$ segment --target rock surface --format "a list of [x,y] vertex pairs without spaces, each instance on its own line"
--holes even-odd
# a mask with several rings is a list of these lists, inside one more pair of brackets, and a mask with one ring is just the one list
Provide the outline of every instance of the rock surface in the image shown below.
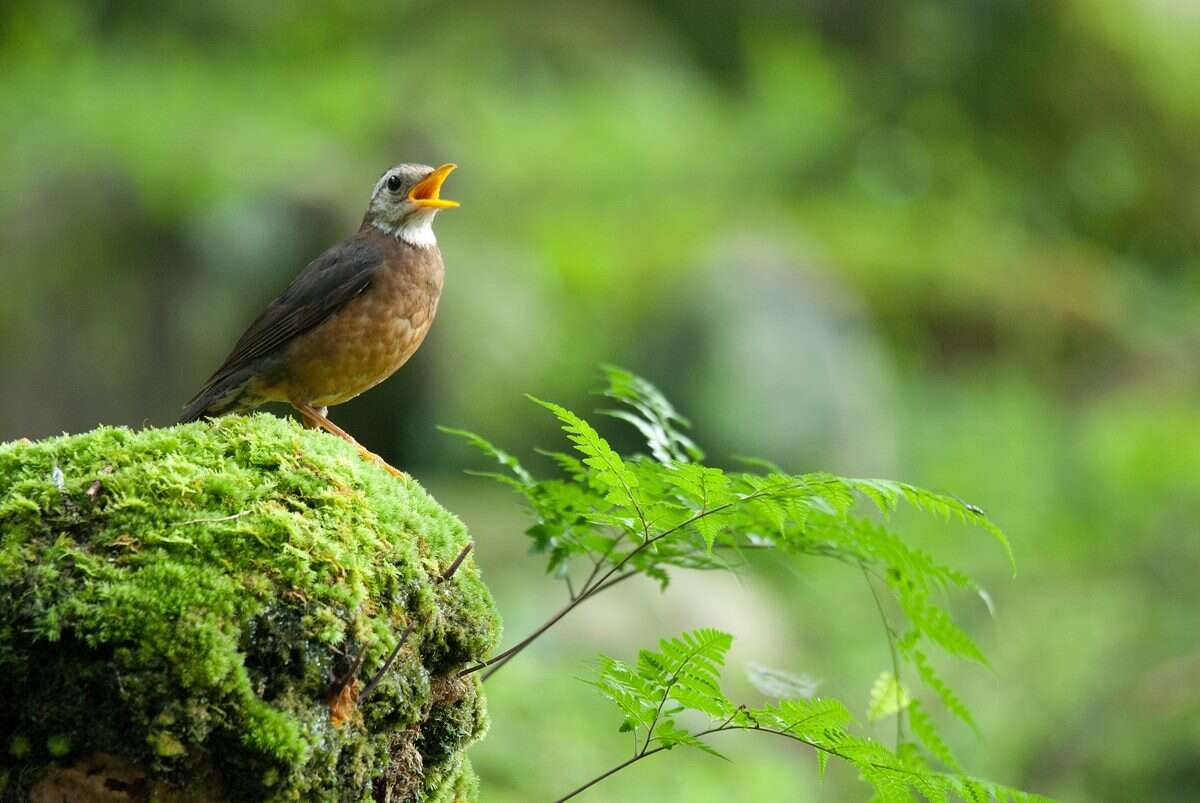
[[[267,414],[135,432],[105,427],[82,435],[0,445],[0,798],[7,801],[280,800],[329,801],[474,801],[476,784],[463,750],[485,732],[487,716],[476,676],[458,680],[457,670],[493,650],[499,636],[499,618],[469,556],[447,581],[441,575],[470,541],[464,526],[411,480],[396,480],[340,440]],[[396,661],[367,699],[359,696],[402,638]]]

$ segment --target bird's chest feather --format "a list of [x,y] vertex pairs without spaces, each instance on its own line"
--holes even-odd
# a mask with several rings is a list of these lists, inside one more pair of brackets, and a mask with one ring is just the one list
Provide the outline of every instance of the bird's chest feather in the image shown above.
[[435,252],[426,259],[396,260],[382,268],[367,289],[349,302],[331,318],[294,343],[291,348],[288,361],[293,385],[298,387],[313,405],[324,406],[342,403],[383,381],[403,365],[419,347],[429,330],[436,312],[442,286],[441,258]]

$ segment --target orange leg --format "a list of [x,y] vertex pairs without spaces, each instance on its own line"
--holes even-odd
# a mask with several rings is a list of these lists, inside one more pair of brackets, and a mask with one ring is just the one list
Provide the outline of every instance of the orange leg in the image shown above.
[[406,478],[407,474],[395,468],[386,462],[383,458],[367,449],[360,444],[348,433],[335,424],[326,417],[327,408],[316,408],[306,403],[293,400],[291,404],[300,414],[308,424],[322,429],[345,440],[357,448],[364,459],[373,460],[394,476]]

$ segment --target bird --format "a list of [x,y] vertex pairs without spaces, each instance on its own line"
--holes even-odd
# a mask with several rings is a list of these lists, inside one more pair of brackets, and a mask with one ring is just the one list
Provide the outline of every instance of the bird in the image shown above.
[[436,167],[406,163],[389,168],[376,182],[359,229],[309,263],[245,330],[221,365],[186,405],[179,423],[250,411],[267,402],[288,402],[309,426],[320,428],[353,444],[365,458],[376,461],[394,475],[405,476],[328,419],[328,408],[348,401],[390,377],[418,350],[432,326],[444,284],[444,264],[432,225],[438,211],[460,206],[440,196],[443,183],[457,165],[450,163]]

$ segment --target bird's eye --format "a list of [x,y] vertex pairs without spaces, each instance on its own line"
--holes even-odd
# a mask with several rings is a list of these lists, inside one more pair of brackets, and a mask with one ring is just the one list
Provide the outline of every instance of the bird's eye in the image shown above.
[[394,193],[401,189],[403,182],[399,175],[391,175],[387,180],[386,185],[388,190]]

